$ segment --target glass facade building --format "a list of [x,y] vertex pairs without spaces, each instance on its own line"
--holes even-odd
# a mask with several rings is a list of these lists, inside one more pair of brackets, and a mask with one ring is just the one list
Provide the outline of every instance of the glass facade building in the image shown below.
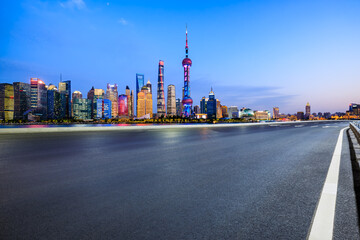
[[128,96],[124,94],[120,95],[119,94],[118,101],[118,113],[119,117],[129,117],[129,113],[128,108],[129,107],[128,102]]
[[32,114],[41,120],[46,120],[47,116],[47,90],[44,82],[38,78],[32,78],[30,79],[31,97],[31,110]]
[[14,88],[12,84],[5,83],[1,83],[3,84],[0,84],[0,120],[6,121],[13,120],[14,118]]
[[30,109],[30,84],[21,82],[15,82],[13,83],[14,91],[14,119],[19,120],[25,120],[27,119],[27,115]]

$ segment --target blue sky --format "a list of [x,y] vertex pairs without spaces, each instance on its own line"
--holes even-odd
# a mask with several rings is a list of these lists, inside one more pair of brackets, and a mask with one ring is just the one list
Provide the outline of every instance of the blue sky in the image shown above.
[[292,113],[303,111],[308,101],[312,107],[312,112],[327,111],[345,111],[350,102],[360,102],[360,1],[341,0],[337,1],[259,1],[191,1],[187,4],[183,1],[94,1],[86,0],[42,1],[17,1],[5,0],[0,2],[0,82],[29,81],[29,77],[39,77],[47,83],[58,84],[60,72],[65,80],[72,79],[72,90],[80,90],[84,97],[92,86],[105,89],[107,83],[118,83],[120,93],[124,93],[126,85],[135,90],[135,73],[143,73],[156,89],[158,60],[165,60],[165,85],[175,84],[177,97],[180,97],[183,84],[183,71],[181,62],[184,57],[185,33],[185,23],[189,27],[189,56],[193,62],[191,70],[191,94],[195,104],[199,104],[200,98],[208,95],[211,85],[222,104],[244,106],[257,110],[271,110],[273,106],[279,106],[281,112]]

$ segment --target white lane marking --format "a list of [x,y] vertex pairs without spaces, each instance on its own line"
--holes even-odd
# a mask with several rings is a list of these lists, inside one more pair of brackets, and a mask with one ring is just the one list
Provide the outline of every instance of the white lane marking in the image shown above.
[[296,125],[293,127],[303,127],[305,125]]
[[333,229],[334,225],[335,211],[337,192],[339,172],[341,156],[342,145],[343,139],[343,131],[349,127],[345,128],[341,129],[333,155],[322,191],[312,223],[308,237],[309,240],[315,240],[319,239],[326,240],[331,240],[333,236]]
[[315,126],[311,126],[311,128],[314,128],[319,127],[317,125]]

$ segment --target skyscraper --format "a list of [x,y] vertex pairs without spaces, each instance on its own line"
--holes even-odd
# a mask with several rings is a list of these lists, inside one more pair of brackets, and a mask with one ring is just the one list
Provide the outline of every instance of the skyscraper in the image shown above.
[[56,86],[50,83],[47,89],[47,119],[58,119],[60,116],[60,111],[62,110],[60,93],[59,92]]
[[273,119],[278,119],[279,117],[279,107],[273,107]]
[[224,117],[222,115],[222,111],[221,104],[219,100],[220,99],[216,99],[216,118],[220,118]]
[[305,119],[309,119],[311,112],[311,110],[309,102],[306,104],[305,111]]
[[[91,102],[91,118],[94,119],[101,119],[102,117],[102,108],[103,102],[102,100],[104,99],[105,93],[103,89],[94,89],[94,87],[92,87],[88,93],[87,97]],[[102,101],[98,102],[99,98]],[[100,110],[99,115],[98,112],[99,108]]]
[[179,116],[179,118],[182,114],[182,106],[181,99],[179,98],[177,99],[176,100],[176,116]]
[[152,85],[149,79],[146,84],[146,88],[147,86],[149,90],[152,95]]
[[78,98],[78,96],[82,93],[78,92],[81,93],[77,95],[75,99],[74,97],[72,104],[73,110],[73,118],[79,120],[89,120],[91,117],[91,100],[89,99]]
[[13,83],[14,89],[14,119],[20,120],[24,120],[27,119],[27,114],[30,109],[30,84],[21,82],[15,82]]
[[63,110],[64,110],[63,117],[66,118],[70,118],[72,110],[71,109],[71,81],[69,80],[65,81],[61,81],[59,84],[59,90],[60,94],[63,94],[62,100]]
[[188,49],[187,28],[186,31],[186,42],[185,51],[186,55],[182,62],[182,64],[184,68],[184,96],[182,102],[183,107],[182,112],[183,117],[190,117],[192,114],[192,107],[193,101],[191,97],[190,96],[190,68],[192,64],[192,62],[190,58],[188,58]]
[[125,94],[121,94],[120,96],[119,94],[118,101],[118,113],[119,117],[125,118],[129,117],[128,110],[128,96]]
[[215,98],[215,95],[211,87],[211,90],[209,94],[209,98],[207,102],[207,112],[206,112],[208,120],[209,119],[215,119],[217,118],[216,113],[217,115],[217,102]]
[[149,90],[146,86],[143,86],[141,90],[138,94],[137,99],[137,118],[152,118],[153,116],[153,109],[152,105],[153,105],[152,99],[152,95]]
[[44,82],[38,78],[31,78],[30,80],[31,94],[31,106],[32,114],[38,118],[44,121],[47,117],[47,90]]
[[72,93],[72,97],[73,101],[75,99],[81,99],[82,97],[82,93],[79,91],[75,91]]
[[12,84],[5,83],[1,83],[0,86],[0,120],[8,121],[14,119],[14,88]]
[[[136,77],[136,102],[138,101],[137,96],[138,98],[138,94],[141,90],[144,85],[144,75],[142,74],[138,74],[137,72]],[[138,111],[138,106],[136,106],[136,115]]]
[[127,85],[126,87],[125,94],[127,96],[128,108],[128,115],[131,119],[134,115],[134,103],[133,94],[133,90],[130,91],[130,89]]
[[112,102],[111,107],[112,105],[112,118],[116,118],[118,115],[118,95],[117,84],[111,85],[112,84],[107,84],[106,97],[108,99]]
[[157,117],[166,116],[165,102],[164,89],[164,63],[161,59],[159,62],[158,76],[157,93]]
[[168,85],[168,87],[167,92],[168,90],[167,99],[167,115],[170,116],[175,116],[176,114],[176,105],[175,90],[175,86],[171,84],[172,85]]
[[209,99],[204,96],[200,101],[200,113],[205,114],[207,114],[207,102]]

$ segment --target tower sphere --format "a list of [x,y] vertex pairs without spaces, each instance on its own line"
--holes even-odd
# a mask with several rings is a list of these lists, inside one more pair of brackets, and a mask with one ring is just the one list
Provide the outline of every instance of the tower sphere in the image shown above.
[[191,66],[192,64],[192,62],[190,58],[184,58],[182,62],[182,65],[185,66],[186,65]]

